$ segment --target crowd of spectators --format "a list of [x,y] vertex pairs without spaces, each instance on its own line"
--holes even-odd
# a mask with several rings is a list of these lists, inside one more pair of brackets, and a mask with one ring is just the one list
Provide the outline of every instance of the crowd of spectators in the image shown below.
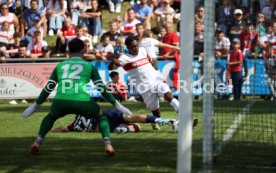
[[[92,0],[6,0],[0,0],[0,62],[4,62],[9,58],[36,58],[51,57],[61,55],[68,57],[68,49],[67,45],[70,40],[77,37],[85,42],[85,46],[84,57],[89,59],[108,60],[109,55],[119,55],[128,51],[124,43],[126,36],[136,36],[142,39],[144,31],[152,30],[158,38],[160,42],[176,46],[179,45],[180,1],[181,0],[132,0],[128,1],[118,0],[106,0],[104,1]],[[272,58],[276,56],[276,0],[224,0],[216,2],[216,21],[215,56],[219,58],[228,56],[232,48],[233,42],[236,38],[240,40],[241,47],[240,48],[244,56],[245,78],[248,74],[246,63],[247,58],[254,57]],[[204,0],[196,0],[195,15],[195,31],[194,52],[199,59],[203,59],[204,53],[204,13],[206,9],[204,7]],[[171,48],[160,48],[156,50],[160,58],[166,59],[172,56],[176,61],[176,65],[174,71],[175,88],[177,88],[177,76],[180,60],[179,51]],[[109,28],[103,28],[102,10],[109,10],[110,13],[117,13],[117,17],[113,19],[107,17],[109,24]],[[49,49],[44,37],[57,35],[55,49]],[[122,7],[122,3],[130,3],[130,8],[123,12]]]

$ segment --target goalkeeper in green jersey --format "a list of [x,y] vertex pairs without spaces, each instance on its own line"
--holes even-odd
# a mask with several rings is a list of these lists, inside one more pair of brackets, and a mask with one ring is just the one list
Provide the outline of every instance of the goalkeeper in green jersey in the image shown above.
[[69,42],[68,46],[69,48],[70,58],[58,64],[52,73],[50,78],[46,85],[34,103],[23,112],[22,116],[26,118],[38,110],[40,106],[54,89],[58,83],[57,92],[55,96],[49,112],[47,116],[45,116],[41,123],[38,135],[30,149],[30,153],[35,155],[39,153],[40,146],[47,133],[50,131],[55,121],[59,118],[69,114],[80,114],[88,118],[95,117],[98,122],[100,131],[102,135],[105,146],[106,153],[110,155],[114,155],[115,151],[112,146],[110,140],[110,127],[106,116],[101,113],[100,107],[90,96],[87,90],[87,85],[91,79],[102,95],[104,97],[111,103],[116,106],[116,108],[126,116],[131,114],[131,112],[117,101],[115,99],[108,91],[101,79],[95,67],[81,58],[81,53],[84,47],[84,42],[76,38]]

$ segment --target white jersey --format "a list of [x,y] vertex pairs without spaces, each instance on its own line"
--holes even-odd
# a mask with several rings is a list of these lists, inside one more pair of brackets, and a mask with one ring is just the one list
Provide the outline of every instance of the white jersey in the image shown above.
[[144,47],[146,50],[150,58],[155,59],[157,58],[156,51],[156,47],[159,43],[159,41],[153,38],[143,38],[140,43],[140,47]]
[[273,54],[276,55],[276,35],[273,35],[272,33],[272,35],[268,37],[268,42],[270,46],[273,50]]
[[161,73],[154,69],[150,62],[145,49],[146,48],[140,47],[138,53],[138,55],[124,54],[120,56],[119,60],[120,64],[128,74],[135,84],[137,90],[140,94],[151,89],[151,88],[155,87],[155,84],[161,81],[162,82],[164,81]]
[[9,30],[13,31],[14,33],[15,29],[14,22],[14,16],[16,16],[12,13],[8,13],[8,15],[6,16],[2,16],[0,13],[0,27],[2,27],[2,24],[5,20],[6,21],[9,23]]

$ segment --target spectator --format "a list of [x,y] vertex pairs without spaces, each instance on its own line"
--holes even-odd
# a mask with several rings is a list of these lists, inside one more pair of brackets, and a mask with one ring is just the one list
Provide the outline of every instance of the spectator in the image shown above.
[[83,57],[83,58],[87,59],[91,59],[89,60],[94,59],[92,60],[96,59],[96,57],[92,49],[90,49],[91,47],[90,43],[91,44],[89,40],[85,40],[82,42],[84,42]]
[[270,49],[270,52],[269,52],[271,56],[271,57],[276,58],[276,22],[273,22],[272,27],[272,34],[268,37],[268,41]]
[[123,54],[124,53],[128,53],[128,50],[125,44],[125,40],[124,37],[119,37],[117,40],[117,44],[114,48],[114,54],[119,55]]
[[[175,49],[167,48],[162,48],[161,53],[161,54],[165,60],[167,58],[170,56],[174,57],[175,59],[175,67],[173,73],[173,83],[176,90],[178,89],[178,73],[180,62],[180,60],[179,51]],[[167,22],[165,26],[166,31],[166,35],[162,38],[162,43],[164,43],[178,47],[179,47],[179,38],[176,33],[173,32],[173,23],[169,22]]]
[[265,19],[271,21],[276,19],[276,0],[271,0],[269,4],[269,6],[263,8],[262,11],[265,16]]
[[117,100],[121,102],[123,101],[127,101],[127,91],[125,85],[119,81],[119,73],[114,71],[113,70],[110,74],[111,81],[106,84],[108,89],[112,92],[112,94]]
[[142,38],[139,45],[140,47],[144,47],[146,49],[148,56],[150,59],[153,66],[156,70],[158,70],[157,61],[157,56],[156,51],[158,47],[163,48],[167,48],[177,50],[179,50],[179,47],[164,43],[161,42],[156,39],[152,38],[152,34],[151,30],[145,30]]
[[[73,38],[77,38],[83,41],[87,40],[91,43],[89,44],[90,46],[91,51],[93,48],[92,42],[91,41],[88,37],[84,36],[83,28],[82,26],[79,26],[75,27],[75,29],[76,37]],[[67,43],[66,52],[66,57],[69,57],[69,53],[68,55],[69,49],[68,45]],[[68,41],[68,44],[70,41],[72,40]]]
[[242,79],[242,71],[243,55],[242,51],[240,49],[240,40],[237,38],[235,38],[232,43],[233,43],[233,49],[230,53],[230,54],[229,58],[227,62],[228,66],[228,70],[230,73],[232,81],[233,87],[234,100],[239,101],[240,99],[242,87],[243,80]]
[[200,5],[198,7],[197,5],[195,17],[195,22],[199,22],[204,23],[204,6]]
[[174,10],[170,5],[171,1],[169,0],[163,0],[161,3],[161,7],[157,8],[154,12],[154,13],[156,17],[156,25],[158,29],[159,31],[161,27],[168,22],[173,22],[173,17],[175,12]]
[[117,39],[123,35],[119,32],[119,27],[117,21],[113,20],[114,21],[110,21],[109,24],[109,31],[105,33],[104,34],[104,35],[108,35],[110,39],[110,43],[111,43],[113,47],[116,46]]
[[5,53],[6,57],[14,58],[18,58],[19,57],[18,53],[19,55],[18,51],[19,53],[19,48],[22,44],[25,48],[26,50],[26,47],[21,40],[21,33],[17,32],[15,32],[13,36],[14,43],[12,44],[7,45]]
[[234,7],[231,1],[229,0],[223,0],[223,1],[222,5],[217,8],[216,15],[216,20],[219,28],[223,31],[226,36],[227,34],[228,28],[233,22],[233,16],[232,18],[234,11]]
[[76,26],[80,23],[82,24],[83,22],[81,17],[80,17],[82,12],[83,13],[87,11],[87,10],[92,8],[91,4],[91,0],[73,0],[73,2],[71,4],[72,23],[72,24]]
[[92,41],[93,37],[90,33],[89,35],[88,27],[84,26],[83,29],[84,36],[89,38],[90,41],[91,39]]
[[259,37],[258,33],[254,30],[254,27],[252,23],[248,21],[246,24],[246,25],[245,29],[241,32],[240,37],[241,46],[240,49],[242,50],[244,57],[245,58],[250,57],[254,57],[255,55],[256,50],[258,43]]
[[273,43],[272,46],[270,48],[271,54],[272,55],[264,59],[264,61],[267,77],[267,81],[271,94],[265,97],[266,100],[271,100],[276,99],[276,50],[275,46],[276,40],[276,22],[274,22],[273,27],[274,32],[269,39],[269,44],[270,44],[274,42],[274,46]]
[[194,45],[194,55],[198,55],[201,58],[203,58],[204,46],[204,40],[203,25],[201,22],[197,22],[195,25],[195,30]]
[[93,38],[93,43],[97,43],[98,41],[98,35],[99,37],[102,33],[102,23],[101,19],[102,13],[99,7],[98,2],[97,0],[91,0],[91,2],[92,8],[81,14],[81,17],[85,19],[88,19],[89,22],[88,25],[83,25],[86,26],[89,28],[89,34],[92,34]]
[[3,52],[1,50],[0,53],[0,63],[5,63],[6,62],[6,58]]
[[3,21],[5,22],[2,22],[0,32],[0,47],[4,47],[2,46],[6,47],[7,44],[12,44],[14,42],[13,37],[14,31],[11,30],[10,27],[9,23],[7,21]]
[[65,0],[50,0],[47,6],[47,8],[46,12],[49,17],[49,30],[48,34],[49,36],[53,36],[54,34],[54,30],[56,31],[61,29],[62,27],[62,22],[64,21],[65,17],[65,13],[67,10],[67,1]]
[[[35,26],[38,28],[41,26],[43,26],[44,29],[47,29],[47,24],[45,15],[39,7],[38,0],[31,0],[30,3],[30,8],[27,9],[23,11],[23,12],[20,23],[21,27],[20,31],[23,37],[25,34],[25,29],[29,30],[31,28]],[[39,16],[39,21],[36,23],[33,22],[38,19]],[[42,32],[43,34],[45,33],[43,32]],[[45,36],[44,34],[43,36]],[[46,30],[45,31],[46,33]]]
[[20,43],[19,45],[14,44],[10,46],[10,50],[7,50],[7,53],[9,53],[9,58],[27,58],[26,47],[24,44]]
[[260,37],[261,37],[266,34],[266,30],[264,25],[265,17],[263,13],[262,12],[258,12],[256,18],[256,26],[254,27],[255,31],[257,31]]
[[233,23],[229,26],[228,32],[228,36],[230,40],[231,43],[234,38],[238,38],[239,40],[240,35],[244,28],[244,24],[242,18],[243,20],[243,14],[242,10],[238,9],[235,9],[234,12],[234,19]]
[[32,41],[32,42],[29,43],[27,47],[27,56],[33,58],[39,58],[44,57],[49,58],[50,54],[50,52],[47,47],[48,45],[46,41],[42,40],[41,39],[41,32],[39,31],[35,31],[34,33],[34,37]]
[[16,4],[15,0],[1,0],[0,3],[0,4],[4,3],[8,3],[7,4],[9,8],[9,12],[14,13],[16,12]]
[[[32,40],[34,36],[34,32],[37,31],[41,31],[39,32],[44,33],[44,31],[43,27],[39,24],[40,20],[40,16],[36,16],[34,19],[34,25],[30,28],[29,29],[27,32],[27,34],[23,39],[26,45],[28,45]],[[41,34],[41,40],[43,40],[43,34]]]
[[[150,18],[151,20],[152,14],[153,16],[152,10],[147,4],[147,0],[141,0],[139,5],[138,3],[137,3],[132,6],[131,8],[135,11],[136,15],[136,19],[137,19],[142,23],[144,24],[146,30],[147,29],[151,29]],[[125,20],[127,15],[128,14],[125,14]]]
[[137,25],[136,23],[136,35],[139,39],[140,41],[143,37],[143,36],[145,29],[144,25],[142,23],[138,23]]
[[57,33],[56,47],[56,51],[64,53],[66,50],[67,45],[69,41],[76,37],[76,31],[75,33],[76,28],[73,24],[72,26],[72,21],[70,17],[67,17],[64,21],[64,25],[60,31],[60,32]]
[[270,0],[259,0],[260,10],[264,9],[265,7],[269,6],[269,4]]
[[115,13],[113,12],[120,13],[121,11],[121,5],[123,1],[124,0],[107,0],[107,1],[109,5],[109,9],[111,13]]
[[[23,13],[26,9],[30,9],[31,7],[31,0],[20,0],[21,2],[21,10]],[[43,0],[38,0],[38,9],[42,11],[44,8],[44,4]]]
[[12,32],[17,31],[18,33],[19,29],[19,26],[18,19],[15,15],[14,13],[10,13],[9,11],[8,4],[6,3],[2,3],[0,6],[1,11],[0,16],[0,24],[1,26],[3,22],[6,21],[10,24],[10,29]]
[[229,53],[230,47],[231,44],[229,39],[228,38],[224,36],[224,32],[220,30],[218,30],[216,31],[215,48],[215,54],[216,58],[223,57],[227,57]]
[[173,0],[173,2],[171,6],[175,11],[175,13],[180,13],[181,9],[181,3],[180,2],[182,1],[178,0]]
[[100,38],[100,42],[97,46],[96,51],[96,57],[101,59],[101,60],[105,61],[107,60],[107,56],[114,53],[114,49],[111,43],[110,44],[110,39],[108,35],[102,35],[101,40]]
[[140,23],[140,21],[136,19],[135,11],[132,9],[128,9],[127,12],[127,20],[123,22],[121,28],[121,32],[123,36],[132,36],[136,34],[136,24]]

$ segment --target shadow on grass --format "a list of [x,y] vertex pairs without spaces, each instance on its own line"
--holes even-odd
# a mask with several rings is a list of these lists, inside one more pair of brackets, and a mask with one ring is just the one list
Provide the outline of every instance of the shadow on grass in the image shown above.
[[39,156],[32,156],[28,154],[28,149],[35,138],[25,137],[20,138],[0,138],[0,170],[11,173],[28,171],[33,172],[39,172],[43,171],[54,172],[105,172],[120,173],[124,172],[128,173],[135,172],[176,172],[176,139],[113,139],[113,144],[117,152],[116,157],[107,157],[103,150],[104,150],[102,141],[98,139],[78,139],[68,138],[62,139],[49,137],[42,146]]

